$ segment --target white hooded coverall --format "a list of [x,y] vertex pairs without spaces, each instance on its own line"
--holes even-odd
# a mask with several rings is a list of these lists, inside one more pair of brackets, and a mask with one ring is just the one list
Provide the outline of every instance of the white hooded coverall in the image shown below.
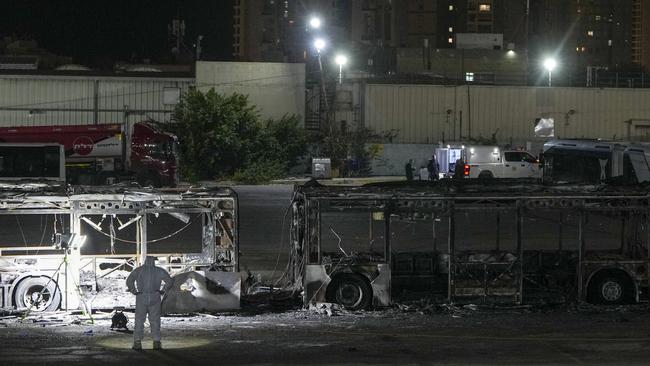
[[[144,322],[148,313],[151,330],[153,341],[160,341],[161,337],[160,326],[161,322],[160,318],[161,314],[161,294],[171,289],[173,283],[171,278],[167,271],[154,265],[155,257],[147,256],[144,265],[133,270],[126,280],[128,291],[136,295],[135,325],[134,330],[134,341],[138,342],[142,340],[144,331]],[[161,282],[166,283],[164,288],[161,292]]]

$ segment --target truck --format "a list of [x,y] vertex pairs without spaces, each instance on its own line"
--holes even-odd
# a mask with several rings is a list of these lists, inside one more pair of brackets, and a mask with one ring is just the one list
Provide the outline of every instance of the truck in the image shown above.
[[541,166],[540,162],[536,157],[525,151],[517,150],[504,150],[497,146],[466,146],[462,151],[462,161],[464,161],[463,174],[464,178],[541,178]]
[[116,183],[122,181],[136,181],[143,185],[156,187],[177,185],[178,181],[178,160],[176,151],[177,137],[172,134],[160,130],[152,120],[119,124],[77,125],[28,126],[20,127],[0,127],[0,142],[13,143],[58,143],[64,147],[67,182],[76,185],[103,185]]
[[598,304],[615,304],[647,302],[650,277],[649,195],[645,187],[630,185],[545,185],[534,179],[507,179],[497,180],[459,179],[414,187],[402,182],[380,183],[354,187],[324,186],[312,181],[296,188],[293,197],[290,241],[292,249],[288,276],[302,295],[305,306],[315,302],[334,302],[350,309],[388,306],[402,299],[432,297],[439,301],[451,303],[510,304],[557,303],[583,301]]

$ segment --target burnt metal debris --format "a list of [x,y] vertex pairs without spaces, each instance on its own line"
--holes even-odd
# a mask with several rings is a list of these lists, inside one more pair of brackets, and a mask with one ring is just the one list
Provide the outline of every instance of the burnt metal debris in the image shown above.
[[322,186],[315,181],[296,187],[293,200],[291,280],[303,288],[303,303],[332,302],[343,304],[347,309],[359,309],[371,306],[386,306],[404,293],[441,294],[447,303],[504,304],[521,304],[543,299],[548,302],[583,301],[606,304],[617,304],[644,301],[648,298],[650,251],[650,194],[645,186],[597,185],[542,185],[533,180],[469,180],[456,181],[373,184],[359,187]]
[[[125,301],[135,301],[126,295],[124,281],[130,270],[139,264],[147,254],[157,256],[160,265],[165,267],[174,275],[193,273],[203,280],[203,285],[185,289],[180,285],[170,292],[166,310],[170,312],[189,312],[202,310],[203,303],[196,299],[207,298],[229,308],[238,308],[240,292],[237,211],[237,194],[229,188],[196,188],[185,190],[163,189],[157,190],[142,188],[136,185],[117,185],[102,187],[68,186],[35,182],[13,182],[0,185],[0,219],[4,228],[0,244],[0,298],[2,307],[14,306],[27,311],[38,311],[80,308],[89,313],[92,308],[111,309],[115,306],[133,306]],[[211,286],[210,281],[220,285]]]

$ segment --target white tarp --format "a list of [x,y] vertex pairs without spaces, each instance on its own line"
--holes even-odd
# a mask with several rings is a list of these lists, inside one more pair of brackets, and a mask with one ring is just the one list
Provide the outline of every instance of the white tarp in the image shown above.
[[536,121],[534,131],[535,137],[540,137],[544,138],[549,137],[554,137],[554,118],[541,118]]

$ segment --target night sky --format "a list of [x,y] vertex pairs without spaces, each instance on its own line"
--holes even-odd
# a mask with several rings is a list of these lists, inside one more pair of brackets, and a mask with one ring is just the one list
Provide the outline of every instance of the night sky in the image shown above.
[[232,48],[232,0],[6,0],[2,0],[0,7],[0,35],[36,40],[40,47],[60,56],[70,56],[74,58],[74,62],[98,68],[111,68],[114,62],[119,61],[138,63],[147,58],[153,63],[171,62],[171,46],[168,40],[167,27],[175,17],[184,19],[186,24],[185,48],[187,55],[192,54],[197,35],[204,34],[202,59],[213,60],[227,60],[231,58]]

